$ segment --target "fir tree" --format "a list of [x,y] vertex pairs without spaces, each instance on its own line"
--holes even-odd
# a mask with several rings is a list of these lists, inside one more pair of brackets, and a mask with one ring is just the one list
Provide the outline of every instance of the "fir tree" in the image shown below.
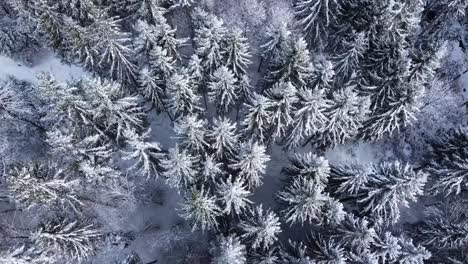
[[347,259],[345,255],[345,252],[341,244],[332,239],[324,239],[318,235],[314,237],[310,237],[309,240],[312,245],[313,253],[313,259],[319,263],[331,263],[342,264],[347,263]]
[[227,114],[235,104],[236,100],[238,97],[237,90],[238,92],[237,84],[237,80],[231,71],[227,67],[223,66],[214,72],[210,82],[208,84],[208,94],[210,102],[215,103],[219,113],[223,115]]
[[407,264],[421,264],[425,263],[425,261],[431,258],[432,254],[427,250],[423,247],[419,245],[414,245],[412,239],[410,238],[400,237],[399,242],[401,249],[401,253],[398,259],[398,263]]
[[240,148],[239,153],[232,161],[229,167],[235,170],[239,171],[239,176],[243,178],[247,181],[249,189],[253,189],[259,187],[262,183],[262,177],[266,170],[266,164],[270,159],[269,155],[265,154],[266,150],[265,146],[264,146],[252,141],[241,144]]
[[41,226],[31,234],[31,239],[35,246],[36,246],[44,251],[59,255],[65,255],[71,259],[75,259],[81,261],[92,255],[95,250],[96,245],[95,244],[96,240],[100,237],[100,232],[91,224],[87,224],[83,222],[73,221],[67,221],[69,220],[61,222],[47,222]]
[[165,102],[167,101],[164,82],[159,76],[155,75],[155,71],[151,71],[147,68],[144,68],[140,71],[138,81],[140,90],[145,99],[151,102],[158,112],[165,111],[167,112],[166,106]]
[[199,103],[200,97],[193,88],[190,84],[190,80],[185,72],[175,73],[168,79],[167,84],[167,96],[168,106],[171,112],[177,117],[185,115],[194,114],[200,109]]
[[327,160],[323,158],[310,153],[303,154],[297,154],[292,158],[290,160],[290,165],[284,169],[285,174],[289,176],[293,180],[296,178],[301,177],[305,178],[311,181],[319,190],[323,190],[327,187],[328,180],[330,173],[330,168]]
[[164,170],[163,174],[166,178],[166,182],[171,188],[176,188],[180,191],[184,190],[192,184],[196,179],[197,171],[197,167],[196,167],[198,160],[196,157],[192,156],[188,153],[186,149],[182,149],[176,145],[176,147],[169,149],[169,153],[166,159],[161,160],[161,165]]
[[356,33],[356,37],[350,41],[343,40],[343,52],[338,53],[337,55],[332,58],[334,64],[336,77],[339,79],[339,83],[342,84],[348,82],[351,78],[355,77],[359,78],[360,74],[360,65],[363,59],[364,54],[368,44],[368,40],[365,33]]
[[220,235],[212,244],[210,249],[210,253],[212,256],[212,262],[210,263],[217,264],[246,264],[246,251],[245,246],[240,243],[239,238],[234,235],[224,236]]
[[226,65],[233,73],[236,78],[240,78],[245,75],[249,65],[251,64],[251,56],[249,50],[248,40],[243,35],[242,31],[239,29],[235,29],[227,35],[226,40],[227,45],[226,48],[226,56],[227,58]]
[[250,238],[252,241],[252,249],[258,249],[267,250],[278,240],[277,236],[281,231],[280,223],[277,215],[268,209],[264,211],[262,205],[256,207],[248,214],[246,220],[240,222],[240,227],[244,233],[241,237],[246,238]]
[[220,197],[221,202],[223,206],[223,212],[228,215],[233,214],[241,215],[245,211],[249,208],[247,208],[252,202],[248,198],[252,194],[248,190],[245,182],[242,178],[232,179],[232,176],[229,177],[220,181],[217,185],[217,193]]
[[215,151],[215,155],[220,159],[226,158],[229,159],[234,157],[237,153],[239,139],[239,135],[237,134],[235,124],[231,123],[230,119],[224,118],[219,119],[215,121],[212,129],[208,136],[210,139],[211,144],[211,148]]
[[271,120],[270,109],[272,106],[269,100],[265,96],[258,94],[254,94],[253,98],[251,103],[247,105],[246,116],[242,123],[245,128],[245,133],[250,134],[252,138],[262,142],[266,141],[267,131],[270,125]]
[[181,207],[182,212],[181,215],[192,224],[192,232],[199,228],[203,231],[212,229],[217,228],[218,224],[216,217],[221,214],[221,210],[218,206],[214,197],[210,196],[209,191],[205,191],[204,189],[196,190],[198,189],[192,189],[184,200]]
[[340,238],[351,248],[357,249],[357,252],[364,252],[370,249],[371,245],[375,242],[376,232],[367,219],[363,218],[359,218],[352,215],[353,214],[348,214],[342,222],[338,228]]
[[264,42],[261,46],[262,52],[262,59],[264,59],[271,63],[275,64],[284,59],[284,55],[285,56],[289,53],[292,48],[292,34],[288,27],[286,23],[281,23],[277,24],[271,24],[267,26],[264,38]]
[[132,159],[136,161],[134,165],[130,169],[135,171],[139,174],[141,174],[147,177],[151,177],[153,176],[157,177],[161,174],[162,170],[160,163],[164,156],[164,152],[162,148],[159,143],[155,142],[147,142],[150,137],[151,131],[150,129],[144,133],[139,135],[133,131],[126,131],[125,134],[126,142],[130,147],[130,151],[124,151],[124,155],[123,159]]
[[218,177],[225,174],[222,168],[222,163],[218,162],[214,155],[210,155],[206,154],[204,158],[202,170],[201,174],[205,180],[210,180],[213,182],[217,181]]
[[272,134],[273,138],[283,138],[287,129],[289,125],[293,123],[293,113],[295,109],[294,105],[298,100],[296,93],[297,93],[297,89],[290,83],[276,83],[270,91],[269,89],[266,93],[267,98],[271,101],[271,126]]
[[190,115],[188,116],[182,117],[175,123],[174,130],[176,134],[176,138],[179,140],[181,148],[187,149],[194,153],[205,153],[207,150],[209,145],[208,144],[209,131],[206,129],[207,123],[205,120],[196,115]]

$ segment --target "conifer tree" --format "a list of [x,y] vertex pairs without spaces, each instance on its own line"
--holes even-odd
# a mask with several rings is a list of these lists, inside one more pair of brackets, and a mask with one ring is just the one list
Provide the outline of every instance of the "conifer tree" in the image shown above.
[[243,35],[242,31],[239,29],[235,29],[226,36],[226,65],[233,73],[236,78],[240,78],[245,75],[249,65],[251,64],[251,56],[249,50],[248,40]]
[[72,221],[66,220],[68,221],[56,222],[46,222],[31,234],[31,239],[36,246],[44,251],[59,255],[64,255],[71,259],[75,259],[78,261],[84,260],[94,253],[96,247],[95,242],[100,236],[100,232],[91,224],[87,224],[84,222]]
[[232,179],[232,176],[228,176],[230,177],[221,180],[217,185],[217,192],[220,197],[221,202],[223,206],[223,213],[230,215],[231,214],[235,214],[240,215],[248,209],[248,207],[252,202],[248,198],[252,194],[247,188],[246,182],[242,178]]
[[183,191],[191,185],[196,180],[197,168],[196,166],[198,161],[196,157],[192,156],[188,153],[187,149],[182,149],[176,145],[176,147],[169,149],[168,155],[166,159],[161,160],[161,165],[164,170],[163,174],[166,178],[166,182],[171,188],[176,188],[180,191],[178,192]]
[[244,233],[241,237],[244,238],[250,238],[252,241],[252,249],[258,249],[267,250],[278,240],[277,236],[281,231],[281,229],[278,216],[274,213],[268,209],[264,211],[262,205],[256,207],[247,215],[247,219],[245,221],[241,221],[240,227]]
[[269,155],[265,153],[266,151],[266,147],[256,142],[250,141],[241,144],[238,155],[234,158],[229,166],[230,168],[239,171],[239,176],[246,180],[248,184],[249,189],[253,189],[259,187],[262,183],[262,177],[265,172],[266,168],[266,164],[270,159]]
[[178,73],[174,73],[167,81],[167,95],[168,107],[175,117],[192,114],[196,114],[200,109],[199,103],[200,97],[193,88],[190,84],[190,80],[188,77],[186,72],[182,72]]
[[356,35],[354,39],[350,41],[343,40],[343,51],[339,53],[335,56],[332,59],[334,63],[334,68],[337,79],[339,79],[339,83],[342,84],[348,82],[354,76],[358,78],[361,75],[360,70],[360,64],[362,63],[364,54],[366,50],[368,44],[368,40],[365,33],[355,33]]
[[311,181],[318,189],[323,190],[327,187],[328,180],[330,173],[330,168],[327,160],[323,158],[310,153],[304,154],[297,154],[290,159],[290,165],[284,168],[284,173],[292,179],[299,177],[303,177]]
[[209,136],[211,144],[211,148],[215,151],[215,155],[220,159],[226,158],[229,159],[234,157],[237,153],[239,139],[239,135],[237,134],[235,125],[229,119],[225,118],[220,119],[215,121],[212,129],[208,136]]
[[183,217],[191,223],[192,227],[192,231],[199,229],[203,231],[212,229],[217,228],[218,224],[216,217],[221,214],[221,210],[216,203],[215,197],[213,197],[208,193],[210,192],[203,189],[192,189],[184,200],[181,207],[182,212],[181,213],[182,217]]
[[339,236],[345,243],[345,244],[351,248],[356,249],[357,252],[363,252],[368,251],[375,241],[376,233],[374,229],[366,218],[359,218],[349,213],[340,224],[338,228]]
[[210,102],[215,103],[219,113],[223,115],[227,114],[235,104],[236,100],[238,96],[237,80],[233,73],[227,67],[223,66],[214,72],[210,82],[208,84],[208,94]]
[[297,93],[297,89],[290,83],[278,83],[274,85],[272,89],[268,90],[266,93],[267,98],[271,101],[271,126],[272,134],[273,138],[283,138],[287,129],[293,122],[293,113],[295,109],[295,105],[298,100],[296,93]]
[[246,116],[242,123],[244,127],[246,133],[252,136],[252,138],[257,140],[261,142],[265,142],[267,135],[267,131],[270,125],[271,120],[270,109],[272,106],[271,102],[264,96],[259,94],[254,94],[251,103],[247,105],[246,112]]
[[188,116],[182,117],[175,123],[174,130],[176,134],[176,137],[179,141],[182,148],[190,150],[192,153],[197,154],[197,153],[201,154],[206,152],[208,148],[208,143],[209,131],[206,129],[207,123],[205,120],[196,115],[190,115]]
[[225,173],[222,167],[223,164],[217,161],[215,155],[213,155],[205,154],[205,156],[203,162],[201,174],[206,181],[211,180],[212,182],[216,182],[220,176],[224,176]]
[[232,264],[245,264],[247,260],[246,259],[246,250],[245,246],[241,244],[239,238],[234,235],[224,236],[220,235],[212,244],[210,249],[210,253],[212,256],[212,264],[225,264],[227,263]]
[[167,101],[164,80],[160,79],[160,77],[154,71],[150,71],[148,68],[144,68],[140,71],[138,80],[140,91],[146,100],[150,101],[155,108],[159,112],[164,111],[168,111],[167,107],[165,102]]
[[268,61],[266,62],[275,64],[284,59],[284,57],[289,53],[292,48],[292,34],[286,23],[280,23],[278,24],[271,24],[267,26],[264,38],[264,42],[261,46],[262,51],[261,58]]
[[130,169],[149,178],[153,176],[158,178],[162,171],[160,163],[164,156],[164,152],[162,148],[159,143],[155,142],[149,142],[151,131],[149,128],[149,130],[140,135],[139,135],[134,131],[126,131],[125,134],[126,142],[130,147],[130,151],[124,151],[124,155],[123,159],[134,159],[136,162]]

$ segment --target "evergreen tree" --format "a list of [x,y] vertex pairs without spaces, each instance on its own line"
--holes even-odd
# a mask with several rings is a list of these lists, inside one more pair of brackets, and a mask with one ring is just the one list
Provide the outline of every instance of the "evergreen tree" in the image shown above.
[[369,181],[364,189],[364,197],[358,201],[363,207],[361,213],[368,215],[373,215],[381,219],[387,223],[396,223],[400,216],[399,206],[409,206],[409,201],[416,201],[418,195],[422,195],[424,186],[427,180],[427,174],[421,172],[417,172],[409,165],[401,164],[399,161],[391,163],[384,162],[377,165],[372,165],[372,171],[370,175]]
[[249,208],[247,208],[252,202],[248,198],[252,194],[248,190],[245,182],[242,178],[232,179],[232,176],[229,177],[220,181],[217,185],[217,192],[220,197],[223,207],[223,213],[230,215],[230,213],[240,215]]
[[266,168],[266,164],[270,159],[269,155],[265,154],[266,150],[265,146],[264,146],[252,141],[248,142],[242,143],[238,155],[234,158],[229,166],[230,168],[239,171],[239,176],[247,181],[249,189],[253,189],[259,187],[262,183],[262,177],[265,172]]
[[293,113],[295,109],[294,105],[298,100],[296,93],[297,93],[297,89],[290,83],[276,83],[270,91],[269,89],[266,93],[267,98],[271,101],[271,126],[272,134],[273,138],[283,138],[287,129],[289,125],[293,123]]
[[171,112],[177,117],[185,115],[193,114],[197,113],[200,109],[199,103],[200,97],[193,88],[190,84],[190,80],[185,72],[175,73],[167,80],[167,96],[168,106]]
[[347,259],[343,248],[341,244],[332,239],[324,239],[319,236],[317,237],[313,237],[309,238],[310,243],[314,246],[312,247],[313,251],[313,259],[319,263],[331,263],[342,264],[347,263]]
[[224,172],[222,168],[222,163],[218,162],[214,155],[210,155],[206,154],[204,158],[202,170],[201,174],[205,180],[211,180],[212,182],[216,182],[219,176],[225,175],[224,174]]
[[336,17],[339,12],[339,1],[335,0],[298,0],[295,6],[295,15],[297,18],[299,27],[304,33],[309,43],[310,47],[315,47],[316,45],[323,48],[327,44],[328,30],[326,30],[336,22]]
[[298,94],[298,103],[293,119],[293,123],[287,134],[286,141],[287,148],[293,148],[298,146],[301,142],[301,141],[307,137],[315,136],[315,134],[321,131],[328,120],[325,114],[326,109],[329,107],[330,101],[326,99],[323,91],[319,90],[313,91],[309,89],[299,89]]
[[15,201],[22,206],[28,209],[33,208],[47,208],[71,209],[74,211],[79,211],[82,205],[80,198],[80,181],[77,179],[67,179],[64,172],[60,170],[56,164],[48,164],[34,163],[26,166],[18,167],[13,168],[8,174],[6,179],[8,190]]
[[198,189],[192,189],[184,200],[181,207],[182,212],[181,215],[192,224],[192,231],[195,231],[197,229],[201,229],[202,231],[209,230],[213,228],[217,228],[218,224],[216,217],[221,214],[221,210],[218,206],[214,197],[210,196],[209,191],[205,191],[204,189],[196,190]]
[[159,112],[163,111],[167,111],[165,102],[167,101],[165,87],[164,82],[154,71],[150,71],[148,68],[144,68],[140,71],[138,80],[140,89],[140,91],[146,100],[150,101],[155,108]]
[[265,96],[258,94],[254,94],[251,104],[247,104],[246,116],[242,123],[243,124],[245,133],[250,134],[252,138],[257,140],[261,142],[265,142],[267,135],[267,131],[270,125],[271,120],[270,109],[272,106],[269,100]]
[[306,153],[304,154],[297,154],[292,158],[290,158],[290,165],[284,168],[285,174],[294,180],[294,178],[301,177],[305,178],[309,180],[320,190],[324,190],[327,186],[328,180],[330,173],[330,168],[327,160],[323,158],[310,153]]
[[190,150],[193,154],[201,153],[205,153],[209,147],[208,142],[209,132],[206,128],[207,122],[196,115],[191,115],[182,117],[175,123],[174,130],[177,136],[176,137],[179,141],[182,148]]
[[239,135],[237,134],[235,125],[230,120],[226,118],[222,118],[214,121],[214,125],[211,131],[208,136],[210,139],[211,144],[211,148],[215,151],[215,155],[220,159],[226,158],[229,159],[234,157],[237,153],[239,139]]
[[400,237],[399,242],[399,243],[401,247],[401,253],[398,259],[398,263],[407,264],[421,264],[425,263],[425,261],[431,258],[432,254],[427,250],[423,247],[419,245],[414,245],[412,239],[410,238]]
[[139,135],[133,131],[126,131],[125,134],[126,142],[130,147],[130,151],[124,151],[124,155],[123,159],[131,159],[136,160],[135,164],[129,169],[134,170],[139,174],[141,174],[149,178],[149,177],[153,176],[157,177],[161,174],[162,170],[160,163],[164,156],[164,152],[162,148],[159,143],[155,142],[148,142],[150,137],[151,131],[150,129],[144,133]]
[[175,74],[176,70],[175,65],[175,59],[169,55],[168,50],[159,46],[155,46],[149,53],[149,64],[151,65],[151,69],[156,73],[154,75],[158,76],[161,80],[167,81],[171,76]]
[[176,145],[176,147],[169,149],[168,155],[166,159],[161,160],[161,165],[164,170],[163,174],[166,178],[166,182],[169,186],[173,188],[177,188],[179,192],[184,190],[192,184],[196,179],[197,171],[197,167],[196,167],[198,160],[196,157],[192,156],[188,153],[186,149],[182,149]]
[[219,113],[223,115],[227,114],[230,111],[231,107],[235,105],[236,100],[238,97],[237,79],[227,67],[223,66],[214,72],[210,82],[208,84],[208,94],[210,102],[215,103]]
[[252,241],[252,249],[258,249],[267,250],[278,240],[277,236],[281,231],[279,219],[276,214],[268,209],[264,211],[262,205],[256,207],[247,214],[247,219],[240,222],[240,227],[244,233],[241,237],[244,238],[250,238]]
[[360,74],[360,64],[362,63],[364,54],[366,49],[368,45],[368,40],[365,33],[354,33],[356,34],[355,38],[350,41],[346,40],[343,40],[343,51],[339,53],[335,56],[332,59],[334,63],[334,70],[339,84],[347,83],[350,79],[354,77],[359,78]]
[[143,1],[140,1],[140,5],[138,11],[136,12],[139,16],[140,18],[144,20],[148,23],[152,25],[160,25],[167,22],[164,16],[166,12],[164,8],[159,5],[159,1],[157,0],[147,0]]
[[228,33],[226,37],[226,56],[227,58],[226,65],[233,73],[236,78],[240,79],[244,75],[245,75],[249,65],[251,64],[251,56],[249,50],[248,39],[244,37],[242,31],[239,29],[235,29]]
[[261,45],[262,53],[261,55],[263,59],[267,60],[267,62],[275,64],[284,59],[284,57],[289,53],[292,48],[293,43],[292,40],[292,34],[288,27],[286,23],[280,23],[278,24],[271,24],[267,26],[264,38],[264,43]]
[[246,264],[246,251],[245,246],[240,243],[239,238],[234,235],[224,236],[220,235],[212,244],[210,249],[210,253],[212,256],[212,262],[210,263],[217,264]]
[[356,249],[357,252],[364,252],[368,251],[375,241],[376,233],[374,229],[366,218],[360,218],[356,217],[349,213],[340,224],[338,228],[339,236],[345,244],[351,248]]

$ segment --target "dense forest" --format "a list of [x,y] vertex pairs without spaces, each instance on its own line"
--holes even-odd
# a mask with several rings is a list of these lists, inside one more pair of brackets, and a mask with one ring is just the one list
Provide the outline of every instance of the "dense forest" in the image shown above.
[[0,0],[0,264],[94,263],[99,264],[377,264],[468,263],[468,68],[468,0]]

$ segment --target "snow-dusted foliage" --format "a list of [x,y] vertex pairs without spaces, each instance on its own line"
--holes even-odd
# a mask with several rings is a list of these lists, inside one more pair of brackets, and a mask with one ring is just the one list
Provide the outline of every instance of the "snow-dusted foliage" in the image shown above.
[[279,218],[275,213],[268,209],[264,210],[262,205],[261,205],[251,210],[247,216],[245,221],[241,221],[240,227],[244,233],[241,237],[249,238],[252,242],[251,246],[255,249],[259,248],[265,250],[269,249],[277,240],[277,236],[281,231],[280,223]]
[[0,0],[0,264],[104,263],[133,264],[152,263],[191,264],[378,264],[467,263],[468,231],[467,205],[468,173],[467,113],[467,0],[232,0]]
[[198,190],[196,189],[192,189],[189,194],[184,201],[181,206],[182,216],[190,222],[192,226],[192,230],[200,229],[203,231],[215,228],[217,228],[218,224],[216,217],[221,214],[221,210],[216,203],[216,198],[210,195],[209,192],[203,189]]
[[210,253],[212,256],[212,262],[210,263],[217,264],[223,264],[227,263],[234,264],[246,264],[246,247],[240,242],[239,238],[234,235],[224,236],[220,235],[212,244],[210,249]]

